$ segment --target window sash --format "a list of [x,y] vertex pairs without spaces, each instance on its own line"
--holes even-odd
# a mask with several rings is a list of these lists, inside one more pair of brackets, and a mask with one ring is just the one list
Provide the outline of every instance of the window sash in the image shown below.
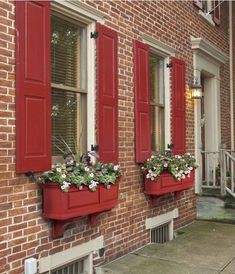
[[151,95],[150,93],[151,121],[151,147],[153,152],[163,152],[165,148],[165,96],[164,73],[164,59],[155,54],[150,54],[150,76],[151,78],[150,83]]
[[59,84],[51,83],[51,88],[56,88],[54,89],[69,91],[77,93],[80,93],[87,94],[87,90],[82,89],[74,87],[67,86],[62,84]]
[[[68,45],[69,56],[67,60],[66,55],[62,56],[54,56],[53,60],[59,63],[52,67],[52,80],[53,78],[53,72],[59,65],[59,70],[62,64],[67,62],[68,68],[73,78],[73,82],[69,81],[69,85],[66,84],[66,80],[63,79],[63,74],[61,77],[61,83],[56,83],[52,81],[51,85],[52,95],[52,141],[53,157],[52,161],[55,162],[61,161],[62,156],[71,149],[75,156],[78,156],[84,152],[86,147],[87,117],[87,72],[86,68],[87,64],[86,57],[87,52],[86,37],[87,32],[85,28],[81,29],[82,24],[76,21],[60,15],[56,13],[53,13],[55,25],[54,30],[55,38],[58,30],[58,37],[62,32],[63,38],[72,35],[72,42],[79,43],[74,46]],[[56,54],[61,53],[61,49],[66,46],[66,42],[63,46],[58,46],[59,50],[53,52]],[[59,108],[57,117],[56,115],[56,108]],[[76,27],[78,27],[78,32],[76,32]],[[59,22],[57,27],[56,22]],[[68,21],[68,27],[66,25]],[[72,86],[71,83],[75,83]]]

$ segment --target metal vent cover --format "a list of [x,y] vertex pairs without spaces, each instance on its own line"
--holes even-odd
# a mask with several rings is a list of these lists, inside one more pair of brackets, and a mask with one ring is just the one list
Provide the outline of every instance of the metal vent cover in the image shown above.
[[51,271],[51,274],[85,274],[84,269],[84,259],[80,259],[80,260],[72,262],[68,264],[66,264],[62,266]]
[[151,242],[154,243],[164,243],[170,240],[170,234],[169,227],[170,223],[169,222],[157,227],[151,229]]

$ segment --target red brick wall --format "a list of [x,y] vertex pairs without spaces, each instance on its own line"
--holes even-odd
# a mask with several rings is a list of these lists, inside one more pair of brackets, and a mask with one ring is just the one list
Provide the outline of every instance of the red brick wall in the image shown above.
[[[40,258],[61,251],[88,241],[100,235],[104,235],[106,252],[103,258],[96,257],[96,264],[109,261],[149,242],[149,231],[144,230],[146,217],[153,217],[178,207],[180,216],[175,223],[175,227],[179,227],[193,221],[196,213],[196,200],[193,190],[184,191],[181,200],[175,202],[173,197],[169,195],[163,198],[157,207],[150,209],[148,199],[143,193],[143,184],[139,167],[135,163],[134,124],[133,56],[133,39],[140,39],[143,32],[174,48],[176,52],[176,56],[186,61],[186,83],[190,86],[193,75],[193,56],[191,48],[190,35],[205,38],[228,54],[228,11],[226,2],[222,4],[222,22],[219,27],[211,25],[198,15],[198,11],[191,1],[87,1],[88,4],[106,13],[105,24],[118,32],[119,109],[119,157],[121,165],[125,172],[120,182],[120,197],[118,206],[112,211],[102,214],[99,220],[99,225],[93,228],[87,226],[84,218],[71,224],[69,228],[61,239],[53,240],[50,235],[50,222],[40,217],[41,209],[41,190],[35,183],[29,182],[26,178],[15,173],[15,91],[15,56],[14,1],[0,1],[0,8],[0,167],[0,247],[1,251],[0,262],[0,273],[23,273],[23,264],[25,259],[29,257]],[[222,141],[230,145],[229,124],[229,70],[228,65],[223,65],[221,69],[221,105]],[[187,92],[187,118],[186,122],[187,132],[187,150],[193,152],[194,142],[194,120],[193,103]]]

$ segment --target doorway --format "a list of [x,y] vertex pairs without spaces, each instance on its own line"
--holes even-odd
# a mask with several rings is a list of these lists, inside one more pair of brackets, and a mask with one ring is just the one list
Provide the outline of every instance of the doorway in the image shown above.
[[216,179],[216,174],[215,172],[219,162],[220,133],[220,109],[219,86],[219,79],[216,72],[220,70],[215,69],[215,65],[204,59],[200,64],[204,66],[199,69],[201,70],[196,70],[197,76],[201,83],[204,95],[202,99],[195,100],[195,144],[196,148],[195,153],[196,159],[199,164],[199,167],[196,171],[196,178],[195,187],[196,193],[200,193],[204,183],[208,186],[215,185]]
[[218,167],[219,161],[219,137],[218,116],[216,112],[216,107],[217,103],[214,101],[215,92],[214,85],[215,77],[209,73],[202,70],[201,73],[201,80],[202,90],[204,95],[200,101],[200,121],[201,141],[201,174],[202,186],[212,187],[216,187],[217,183],[216,176],[216,171]]

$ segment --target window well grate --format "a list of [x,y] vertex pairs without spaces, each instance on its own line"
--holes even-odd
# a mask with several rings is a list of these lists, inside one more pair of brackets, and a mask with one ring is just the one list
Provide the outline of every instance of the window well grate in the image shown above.
[[70,264],[63,265],[63,266],[58,268],[51,271],[51,274],[84,274],[84,259],[77,261],[69,263]]
[[165,224],[164,224],[155,228],[151,229],[151,242],[154,243],[164,243],[170,240],[169,237],[169,224],[171,223],[167,223]]

